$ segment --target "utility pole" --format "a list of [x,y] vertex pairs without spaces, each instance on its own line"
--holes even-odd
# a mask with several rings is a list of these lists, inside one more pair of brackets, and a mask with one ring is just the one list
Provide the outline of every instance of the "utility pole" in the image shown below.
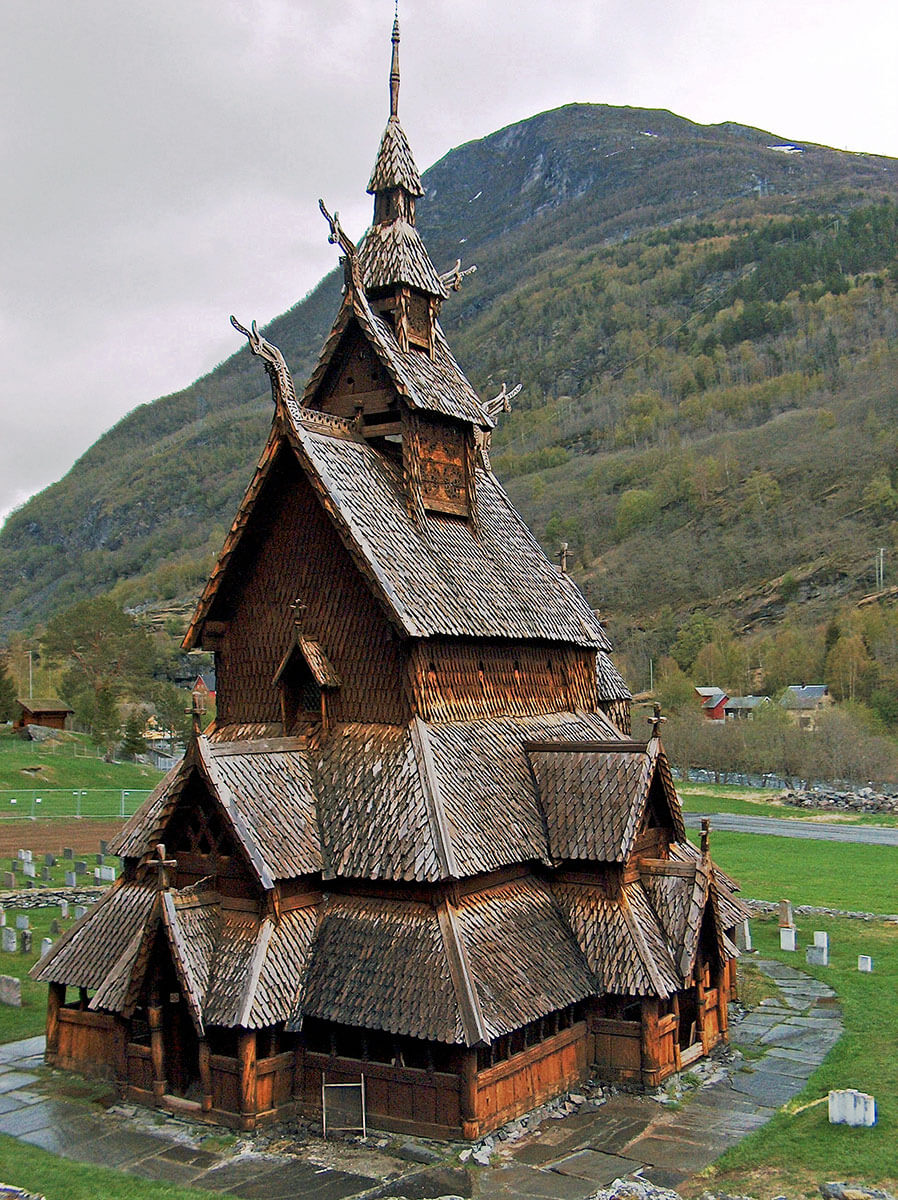
[[33,652],[29,649],[27,652],[29,663],[29,699],[33,699],[33,665],[32,658]]

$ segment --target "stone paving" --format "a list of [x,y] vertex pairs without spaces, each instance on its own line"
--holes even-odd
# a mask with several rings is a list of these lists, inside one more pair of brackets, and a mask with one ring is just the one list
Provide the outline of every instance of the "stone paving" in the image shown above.
[[299,1147],[296,1155],[245,1151],[246,1140],[224,1147],[222,1139],[203,1145],[208,1130],[139,1110],[133,1115],[118,1105],[108,1086],[49,1071],[42,1066],[43,1038],[0,1046],[0,1132],[62,1156],[121,1169],[146,1178],[193,1186],[249,1200],[343,1200],[392,1196],[418,1200],[451,1194],[486,1200],[582,1200],[615,1179],[634,1173],[660,1186],[676,1187],[773,1115],[774,1111],[797,1093],[842,1033],[840,1013],[831,989],[786,965],[763,961],[760,965],[778,984],[783,1000],[770,1001],[730,1023],[732,1041],[750,1050],[741,1067],[692,1092],[677,1109],[644,1095],[618,1094],[602,1104],[585,1103],[576,1114],[547,1120],[515,1142],[498,1139],[491,1166],[458,1165],[459,1146],[401,1145],[401,1139],[369,1139],[369,1145],[315,1142],[314,1151]]

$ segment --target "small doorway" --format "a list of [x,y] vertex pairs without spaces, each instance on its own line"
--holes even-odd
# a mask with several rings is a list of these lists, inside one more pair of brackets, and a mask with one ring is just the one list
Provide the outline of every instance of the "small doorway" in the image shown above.
[[678,997],[679,1005],[678,1041],[682,1063],[685,1064],[701,1056],[702,1050],[700,1018],[697,987],[693,986],[679,993]]

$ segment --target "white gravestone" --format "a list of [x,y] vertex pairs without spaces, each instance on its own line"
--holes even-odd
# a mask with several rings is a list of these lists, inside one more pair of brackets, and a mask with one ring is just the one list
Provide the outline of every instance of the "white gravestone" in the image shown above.
[[865,973],[869,973],[873,972],[873,960],[871,956],[865,955],[858,955],[858,971]]
[[809,965],[828,966],[829,962],[828,953],[828,947],[814,945],[806,948],[806,961]]
[[873,1126],[876,1122],[876,1104],[873,1096],[853,1089],[831,1090],[828,1096],[829,1123],[834,1124],[846,1124],[852,1126]]
[[16,931],[10,927],[3,927],[0,933],[0,946],[5,953],[15,953],[17,946],[17,938]]
[[794,926],[786,926],[780,928],[780,949],[786,951],[796,951],[797,947],[796,934],[796,930]]
[[41,945],[40,955],[42,959],[50,950],[52,948],[53,942],[51,938],[42,938]]

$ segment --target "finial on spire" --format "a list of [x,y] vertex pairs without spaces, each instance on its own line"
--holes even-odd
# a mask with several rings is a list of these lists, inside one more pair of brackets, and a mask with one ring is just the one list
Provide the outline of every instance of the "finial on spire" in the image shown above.
[[398,109],[400,78],[399,53],[400,33],[398,15],[398,0],[395,1],[394,20],[392,31],[392,55],[390,77],[390,115],[392,119],[398,117]]

